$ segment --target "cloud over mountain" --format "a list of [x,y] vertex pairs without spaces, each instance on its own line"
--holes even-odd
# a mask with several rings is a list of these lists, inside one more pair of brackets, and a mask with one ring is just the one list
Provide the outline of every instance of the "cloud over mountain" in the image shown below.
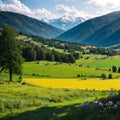
[[99,10],[98,12],[101,13],[99,12],[104,13],[108,13],[113,11],[117,11],[120,10],[120,0],[88,0],[88,2],[86,2],[87,4],[100,9]]
[[19,13],[25,14],[25,15],[39,19],[45,17],[49,17],[50,18],[51,17],[52,18],[56,16],[51,13],[51,12],[44,8],[40,9],[39,8],[34,10],[32,10],[24,4],[19,0],[9,0],[9,2],[8,3],[4,3],[0,0],[0,10],[5,11],[9,11]]
[[[56,0],[50,1],[52,0],[46,0],[49,2],[45,2],[45,0],[32,0],[26,1],[25,2],[22,0],[0,0],[0,10],[5,11],[9,11],[19,13],[35,18],[39,19],[44,18],[48,18],[53,19],[58,18],[64,16],[81,17],[85,18],[86,19],[91,18],[108,13],[112,11],[116,11],[120,9],[120,0]],[[28,7],[26,3],[28,2],[30,1],[34,2],[35,5],[38,4],[38,6],[34,8],[30,7],[30,6]],[[51,6],[52,6],[52,8],[48,8]],[[39,6],[40,4],[41,6],[41,7]]]

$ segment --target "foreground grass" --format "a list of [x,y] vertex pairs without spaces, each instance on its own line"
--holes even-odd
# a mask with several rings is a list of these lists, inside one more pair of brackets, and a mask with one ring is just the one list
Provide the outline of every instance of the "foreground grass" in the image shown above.
[[57,112],[58,114],[58,118],[66,114],[67,110],[69,111],[69,108],[73,108],[77,105],[79,105],[87,100],[91,101],[101,98],[106,97],[109,95],[109,91],[101,91],[89,90],[69,89],[63,88],[65,89],[55,88],[51,88],[39,87],[31,85],[24,83],[13,83],[5,82],[1,81],[0,90],[0,119],[7,120],[27,120],[25,119],[33,120],[31,119],[38,120],[48,120],[48,118],[52,119],[56,116],[52,115]]
[[39,79],[35,78],[37,79],[33,78],[27,78],[23,80],[28,83],[33,85],[45,87],[50,88],[60,88],[75,89],[79,89],[86,90],[84,89],[93,90],[109,90],[111,89],[120,90],[120,79],[103,80],[97,79],[86,79],[88,80],[74,79],[75,78],[71,79],[64,79],[58,78],[60,79],[55,78],[49,79],[51,78],[44,78],[46,79],[42,78],[41,79],[37,78]]

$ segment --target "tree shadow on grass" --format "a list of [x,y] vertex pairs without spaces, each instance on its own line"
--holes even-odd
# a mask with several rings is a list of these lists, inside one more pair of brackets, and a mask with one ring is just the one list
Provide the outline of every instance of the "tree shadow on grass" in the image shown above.
[[35,110],[29,111],[27,111],[23,113],[18,114],[15,116],[9,115],[1,119],[0,120],[120,120],[120,111],[119,108],[117,112],[112,111],[112,112],[109,111],[104,113],[103,111],[102,113],[100,107],[98,110],[96,109],[91,108],[91,106],[88,106],[84,108],[84,109],[80,107],[80,104],[75,104],[71,105],[61,106],[57,106],[49,107],[51,106],[41,107]]
[[[53,107],[45,106],[47,107],[42,107],[32,111],[27,111],[23,113],[18,114],[15,116],[13,116],[9,115],[1,119],[2,120],[78,120],[80,119],[76,119],[69,118],[69,115],[70,117],[72,113],[73,114],[73,117],[74,118],[74,115],[77,116],[72,112],[78,111],[80,104],[79,105],[77,104],[72,104],[74,105],[61,106]],[[75,112],[77,113],[79,112]],[[67,115],[67,119],[66,117]]]

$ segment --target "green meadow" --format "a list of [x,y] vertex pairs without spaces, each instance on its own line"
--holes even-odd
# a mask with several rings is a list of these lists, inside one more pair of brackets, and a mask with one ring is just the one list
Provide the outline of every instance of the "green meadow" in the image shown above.
[[[4,72],[6,73],[0,73],[0,120],[79,120],[80,116],[85,116],[80,119],[82,120],[86,120],[88,119],[83,118],[87,115],[84,114],[88,113],[89,118],[88,120],[93,120],[91,117],[95,115],[91,111],[96,109],[91,107],[86,110],[90,110],[90,111],[82,110],[81,108],[81,104],[87,101],[91,102],[95,100],[98,100],[102,98],[106,99],[110,94],[110,91],[99,91],[93,90],[67,89],[49,88],[34,86],[29,84],[25,82],[20,82],[22,83],[17,82],[19,78],[19,76],[15,75],[13,76],[14,80],[15,81],[11,83],[7,81],[9,76],[8,75],[8,71]],[[81,79],[94,78],[100,78],[101,80],[101,74],[104,73],[108,76],[108,74],[112,74],[113,78],[119,77],[119,73],[114,73],[110,70],[114,64],[117,68],[118,67],[120,66],[119,58],[117,57],[108,57],[100,55],[84,55],[84,57],[78,60],[74,64],[43,61],[24,62],[23,67],[23,78],[77,78]],[[119,93],[115,89],[114,94],[116,95]],[[101,120],[104,118],[99,118],[101,119],[97,119],[97,120]],[[107,115],[109,115],[108,112]]]
[[[0,86],[0,119],[5,120],[16,120],[14,119],[23,120],[28,119],[32,120],[32,118],[36,120],[39,120],[39,118],[40,117],[34,118],[37,114],[41,117],[40,120],[47,120],[47,119],[52,117],[53,120],[54,116],[51,115],[55,112],[57,112],[59,113],[58,118],[62,117],[61,116],[61,114],[66,114],[67,111],[65,110],[69,109],[69,107],[75,105],[73,104],[79,105],[87,100],[91,101],[97,99],[104,97],[106,98],[109,94],[109,91],[104,91],[86,90],[82,90],[76,89],[78,90],[70,89],[57,89],[40,87],[34,86],[24,83],[9,83],[2,80],[0,80],[1,85]],[[36,112],[38,108],[40,113],[36,113]],[[45,112],[40,112],[43,111]],[[27,113],[28,111],[28,115]]]
[[[81,59],[76,61],[76,63],[72,64],[65,63],[61,63],[45,61],[40,61],[40,63],[38,64],[35,62],[25,62],[23,65],[24,77],[46,77],[68,78],[76,78],[79,74],[81,78],[90,78],[92,77],[97,78],[95,77],[100,78],[102,73],[105,73],[107,75],[111,73],[113,76],[114,77],[119,76],[119,74],[117,73],[112,73],[110,70],[114,64],[117,68],[118,67],[120,66],[119,58],[106,58],[106,56],[102,56],[100,55],[98,56],[94,55],[90,55],[86,56],[86,55]],[[87,59],[85,59],[89,56],[91,58]]]

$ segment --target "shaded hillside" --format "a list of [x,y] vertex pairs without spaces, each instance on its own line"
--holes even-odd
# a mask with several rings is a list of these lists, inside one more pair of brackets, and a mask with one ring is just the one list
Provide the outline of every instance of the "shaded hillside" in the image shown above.
[[17,30],[17,31],[27,34],[32,35],[36,35],[41,36],[47,38],[53,38],[61,34],[63,31],[47,24],[35,19],[28,17],[24,15],[10,12],[5,12],[1,11],[0,14],[0,26],[5,25],[3,24],[7,24],[11,26]]
[[[105,44],[102,42],[107,42],[105,41],[103,41],[103,37],[106,40],[105,38],[109,37],[110,36],[118,30],[120,29],[120,11],[115,12],[111,13],[110,13],[106,15],[94,18],[95,19],[91,19],[79,25],[68,31],[57,37],[57,38],[61,40],[65,40],[74,42],[78,42],[86,44],[101,46],[102,46]],[[109,44],[109,41],[107,41],[108,42]],[[100,42],[101,40],[101,44]]]
[[111,23],[103,27],[94,33],[90,36],[84,40],[85,43],[90,45],[103,46],[108,46],[116,44],[120,42],[120,33],[119,35],[120,31],[120,18],[118,18],[118,19]]

